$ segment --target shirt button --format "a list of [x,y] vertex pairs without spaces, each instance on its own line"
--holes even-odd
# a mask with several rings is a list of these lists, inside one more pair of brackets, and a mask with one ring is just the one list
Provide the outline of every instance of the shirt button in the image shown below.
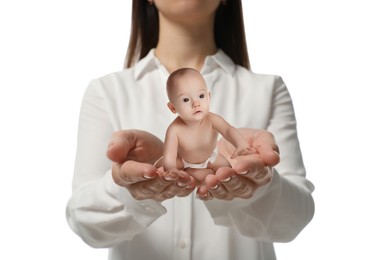
[[185,241],[181,239],[180,241],[179,239],[178,246],[183,249],[186,248],[187,244],[186,241]]

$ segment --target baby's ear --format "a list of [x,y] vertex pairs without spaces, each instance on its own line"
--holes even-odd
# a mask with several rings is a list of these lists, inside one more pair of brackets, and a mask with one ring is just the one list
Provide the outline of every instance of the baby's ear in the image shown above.
[[172,113],[176,113],[176,111],[174,105],[170,102],[168,102],[167,105],[170,110]]

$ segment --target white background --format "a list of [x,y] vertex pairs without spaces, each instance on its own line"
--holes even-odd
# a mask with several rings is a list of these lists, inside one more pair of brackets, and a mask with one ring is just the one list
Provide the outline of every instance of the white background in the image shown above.
[[[379,259],[378,243],[379,225],[379,123],[379,71],[380,49],[379,30],[380,18],[375,0],[265,0],[243,0],[247,37],[252,67],[255,72],[281,75],[287,84],[293,97],[299,128],[299,135],[309,178],[315,185],[316,214],[313,220],[293,242],[277,245],[278,259]],[[127,0],[89,1],[15,0],[0,2],[0,165],[1,177],[0,200],[1,259],[106,259],[106,250],[90,248],[68,228],[65,217],[65,205],[70,195],[72,173],[76,141],[76,131],[79,109],[84,90],[91,79],[121,69],[129,38],[131,3]]]

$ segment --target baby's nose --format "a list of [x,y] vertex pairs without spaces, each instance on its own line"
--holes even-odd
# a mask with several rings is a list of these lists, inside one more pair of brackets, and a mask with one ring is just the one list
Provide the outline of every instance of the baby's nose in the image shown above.
[[200,105],[199,101],[194,101],[193,103],[193,107],[195,107],[200,106]]

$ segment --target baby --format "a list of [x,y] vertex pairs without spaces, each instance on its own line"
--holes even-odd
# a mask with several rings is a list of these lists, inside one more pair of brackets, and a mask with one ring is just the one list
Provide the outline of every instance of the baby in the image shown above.
[[222,117],[213,113],[209,112],[209,107],[210,97],[205,80],[197,70],[188,68],[183,68],[173,72],[169,77],[167,81],[167,92],[169,100],[167,105],[172,112],[179,115],[169,126],[166,133],[162,163],[165,171],[175,169],[183,170],[192,169],[211,169],[214,173],[219,167],[230,166],[228,160],[216,150],[218,136],[218,132],[236,148],[236,150],[231,157],[232,159],[239,155],[246,155],[252,152],[252,148],[250,148],[238,130],[225,121]]

